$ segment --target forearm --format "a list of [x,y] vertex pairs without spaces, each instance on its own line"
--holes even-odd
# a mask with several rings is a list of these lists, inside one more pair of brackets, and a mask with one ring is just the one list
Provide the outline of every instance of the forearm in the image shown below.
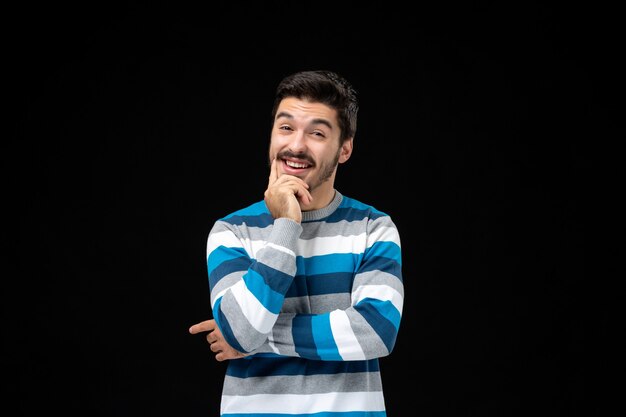
[[403,299],[403,289],[400,281],[393,277],[389,277],[388,284],[365,285],[355,292],[355,305],[344,310],[338,309],[324,314],[304,314],[284,313],[280,314],[266,342],[254,352],[273,353],[278,355],[300,357],[317,360],[363,360],[384,357],[393,350],[400,324]]

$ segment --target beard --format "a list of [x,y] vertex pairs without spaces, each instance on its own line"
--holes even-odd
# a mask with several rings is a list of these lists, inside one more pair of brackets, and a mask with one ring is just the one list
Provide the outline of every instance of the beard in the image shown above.
[[[338,165],[338,161],[341,153],[341,148],[340,146],[333,158],[330,161],[319,163],[319,172],[316,177],[307,179],[305,181],[309,187],[309,192],[311,192],[319,186],[330,179],[333,175]],[[284,151],[276,153],[276,158],[281,159],[285,157],[290,157],[302,159],[308,162],[313,166],[318,166],[308,154],[304,153],[298,154],[288,151]],[[270,166],[273,158],[269,154],[268,161],[268,166]]]
[[332,160],[324,163],[320,164],[319,174],[317,178],[313,178],[309,181],[306,182],[309,186],[309,191],[312,191],[320,185],[327,181],[332,177],[335,172],[338,165],[338,161],[340,156],[341,148],[339,148]]

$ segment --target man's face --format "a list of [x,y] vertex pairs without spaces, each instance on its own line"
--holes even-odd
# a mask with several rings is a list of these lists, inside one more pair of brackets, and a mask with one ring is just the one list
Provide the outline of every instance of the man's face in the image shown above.
[[309,191],[312,192],[323,184],[331,190],[334,185],[334,179],[338,163],[343,163],[349,158],[352,148],[352,141],[346,141],[341,147],[339,142],[340,130],[337,120],[337,114],[335,110],[325,104],[308,102],[292,97],[283,99],[277,110],[271,134],[271,140],[269,152],[269,161],[276,157],[279,163],[278,168],[280,175],[285,174],[296,176],[304,180],[310,186]]

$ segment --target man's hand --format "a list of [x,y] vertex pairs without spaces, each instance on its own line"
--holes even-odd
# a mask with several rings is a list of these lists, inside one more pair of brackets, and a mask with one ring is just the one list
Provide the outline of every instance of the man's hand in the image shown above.
[[190,327],[189,330],[190,334],[195,334],[203,332],[208,332],[206,338],[210,346],[210,350],[216,354],[214,358],[218,361],[222,361],[241,358],[247,355],[234,349],[226,342],[214,319],[210,319],[196,324]]
[[283,175],[279,176],[278,169],[278,161],[274,158],[271,165],[268,186],[264,194],[266,204],[275,219],[283,217],[291,219],[301,224],[302,215],[300,203],[307,205],[312,202],[312,197],[308,190],[308,185],[300,178],[290,175]]

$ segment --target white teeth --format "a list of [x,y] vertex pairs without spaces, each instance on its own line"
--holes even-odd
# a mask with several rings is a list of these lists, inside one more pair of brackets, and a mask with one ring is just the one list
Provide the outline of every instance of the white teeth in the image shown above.
[[305,168],[309,165],[302,163],[298,163],[290,161],[285,161],[286,164],[291,167],[296,168]]

